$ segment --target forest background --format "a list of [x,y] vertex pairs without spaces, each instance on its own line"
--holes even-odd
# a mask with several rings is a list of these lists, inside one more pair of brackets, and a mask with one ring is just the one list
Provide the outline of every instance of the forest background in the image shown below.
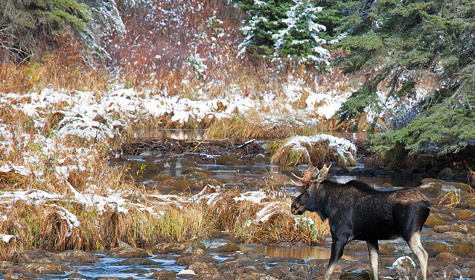
[[[426,1],[396,0],[362,1],[230,0],[9,0],[0,2],[0,37],[1,41],[0,92],[30,92],[47,87],[77,90],[106,91],[119,82],[130,88],[154,90],[161,94],[190,96],[196,98],[200,95],[220,96],[228,87],[236,86],[248,96],[274,90],[278,93],[280,86],[296,76],[308,84],[331,86],[344,79],[352,90],[351,95],[332,118],[321,118],[328,128],[384,132],[371,139],[370,147],[386,163],[400,167],[428,156],[442,160],[472,151],[475,144],[475,38],[475,5],[473,1],[430,0]],[[427,90],[421,97],[418,88],[425,85]],[[184,125],[189,127],[211,125],[201,123]],[[396,104],[388,109],[388,103]]]

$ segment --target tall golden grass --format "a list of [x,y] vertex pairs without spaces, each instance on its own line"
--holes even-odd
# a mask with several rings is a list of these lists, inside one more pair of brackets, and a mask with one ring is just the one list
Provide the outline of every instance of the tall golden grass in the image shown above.
[[[323,235],[328,233],[328,226],[313,216],[316,223],[312,225],[297,223],[287,209],[289,202],[287,198],[268,198],[266,203],[255,203],[248,201],[235,201],[239,193],[231,192],[217,193],[220,198],[216,203],[182,203],[178,208],[172,204],[156,212],[143,209],[131,203],[126,207],[127,211],[121,211],[108,207],[103,211],[98,211],[78,203],[58,200],[34,204],[20,200],[7,205],[3,201],[0,213],[5,218],[0,225],[0,233],[16,236],[7,243],[0,241],[0,260],[12,260],[15,256],[14,252],[19,252],[33,247],[54,251],[61,251],[73,249],[92,250],[101,250],[117,247],[121,241],[135,246],[150,249],[159,242],[183,242],[194,239],[205,239],[217,232],[225,231],[244,242],[260,242],[268,244],[281,241],[296,242],[302,241],[312,244],[319,242]],[[279,205],[267,220],[260,221],[256,214],[264,208],[267,202]],[[67,211],[74,215],[79,224],[75,224],[63,214]]]
[[107,69],[103,67],[101,61],[94,61],[94,59],[88,51],[70,32],[66,32],[57,36],[55,41],[58,47],[54,50],[40,58],[35,58],[27,63],[18,66],[11,63],[4,63],[0,64],[0,80],[3,81],[0,85],[0,92],[8,93],[12,92],[17,93],[23,93],[33,91],[39,91],[46,87],[52,87],[58,89],[101,91],[105,90],[109,87],[110,79]]

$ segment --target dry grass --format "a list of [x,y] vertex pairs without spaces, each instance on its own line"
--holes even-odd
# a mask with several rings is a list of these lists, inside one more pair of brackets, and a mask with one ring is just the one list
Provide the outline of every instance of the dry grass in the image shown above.
[[[97,211],[78,203],[62,201],[47,201],[42,204],[33,204],[21,200],[8,205],[2,204],[0,214],[6,218],[0,225],[0,233],[16,236],[8,242],[0,244],[1,260],[11,260],[16,256],[11,252],[18,252],[32,247],[55,251],[61,251],[73,249],[92,250],[109,249],[118,246],[120,241],[142,248],[151,248],[159,241],[182,242],[196,238],[201,239],[211,236],[215,232],[226,231],[245,242],[260,242],[268,244],[280,241],[296,242],[303,241],[312,244],[319,242],[322,236],[328,233],[327,225],[318,220],[314,215],[308,214],[316,223],[296,223],[293,215],[288,212],[289,204],[287,199],[270,197],[259,203],[234,199],[241,194],[233,192],[217,193],[216,203],[179,203],[180,207],[173,203],[156,209],[151,212],[132,203],[126,207],[127,211],[106,207],[105,211]],[[262,211],[269,214],[267,218],[262,218]]]
[[50,87],[74,90],[82,90],[99,91],[107,89],[110,81],[106,69],[100,66],[101,63],[90,61],[90,56],[84,46],[69,33],[65,33],[57,36],[56,41],[58,48],[53,52],[42,57],[40,61],[30,61],[29,63],[18,66],[11,64],[0,64],[0,80],[4,82],[1,83],[0,92],[6,92],[23,93],[31,91],[39,91],[46,87]]
[[[271,159],[271,164],[290,165],[309,164],[315,166],[320,166],[330,161],[338,162],[341,166],[356,165],[355,156],[356,151],[349,150],[345,150],[345,156],[338,152],[334,146],[331,146],[328,140],[321,140],[310,142],[302,141],[299,143],[289,143],[279,142],[283,144],[278,148],[274,147],[275,151]],[[344,149],[343,147],[339,149]]]
[[205,136],[208,139],[255,139],[259,140],[280,139],[289,137],[293,135],[309,135],[316,134],[318,130],[326,126],[326,123],[321,123],[321,127],[314,127],[298,125],[290,121],[286,123],[280,121],[279,125],[269,123],[261,120],[262,116],[254,112],[246,113],[246,116],[235,116],[232,118],[224,118],[211,123],[206,129]]
[[438,205],[440,206],[441,204],[446,203],[445,206],[452,208],[454,208],[461,203],[461,191],[460,189],[456,189],[453,191],[449,192],[442,197]]

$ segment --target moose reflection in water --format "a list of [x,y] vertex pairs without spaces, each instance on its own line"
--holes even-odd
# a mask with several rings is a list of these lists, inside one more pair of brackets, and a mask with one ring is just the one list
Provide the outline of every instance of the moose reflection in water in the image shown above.
[[[352,240],[362,240],[367,242],[374,279],[378,280],[378,240],[394,239],[401,236],[407,243],[419,260],[421,268],[422,279],[427,280],[426,276],[428,256],[421,243],[420,238],[421,231],[430,211],[430,203],[426,196],[417,189],[408,188],[392,191],[378,191],[363,182],[355,180],[342,184],[326,180],[331,165],[323,167],[319,172],[317,168],[309,168],[301,178],[293,175],[304,184],[294,184],[303,188],[303,192],[292,202],[291,210],[294,215],[300,215],[307,211],[315,212],[324,220],[328,219],[332,238],[331,254],[327,270],[324,279],[329,280],[335,265],[342,256],[345,245]],[[313,173],[317,171],[316,179],[312,180]]]

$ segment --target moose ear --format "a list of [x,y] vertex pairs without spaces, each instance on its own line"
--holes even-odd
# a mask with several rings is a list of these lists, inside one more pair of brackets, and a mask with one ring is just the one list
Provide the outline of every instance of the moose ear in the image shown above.
[[331,163],[328,167],[325,165],[321,168],[317,175],[317,177],[315,181],[320,182],[322,182],[327,179],[328,173],[330,169],[332,164]]

